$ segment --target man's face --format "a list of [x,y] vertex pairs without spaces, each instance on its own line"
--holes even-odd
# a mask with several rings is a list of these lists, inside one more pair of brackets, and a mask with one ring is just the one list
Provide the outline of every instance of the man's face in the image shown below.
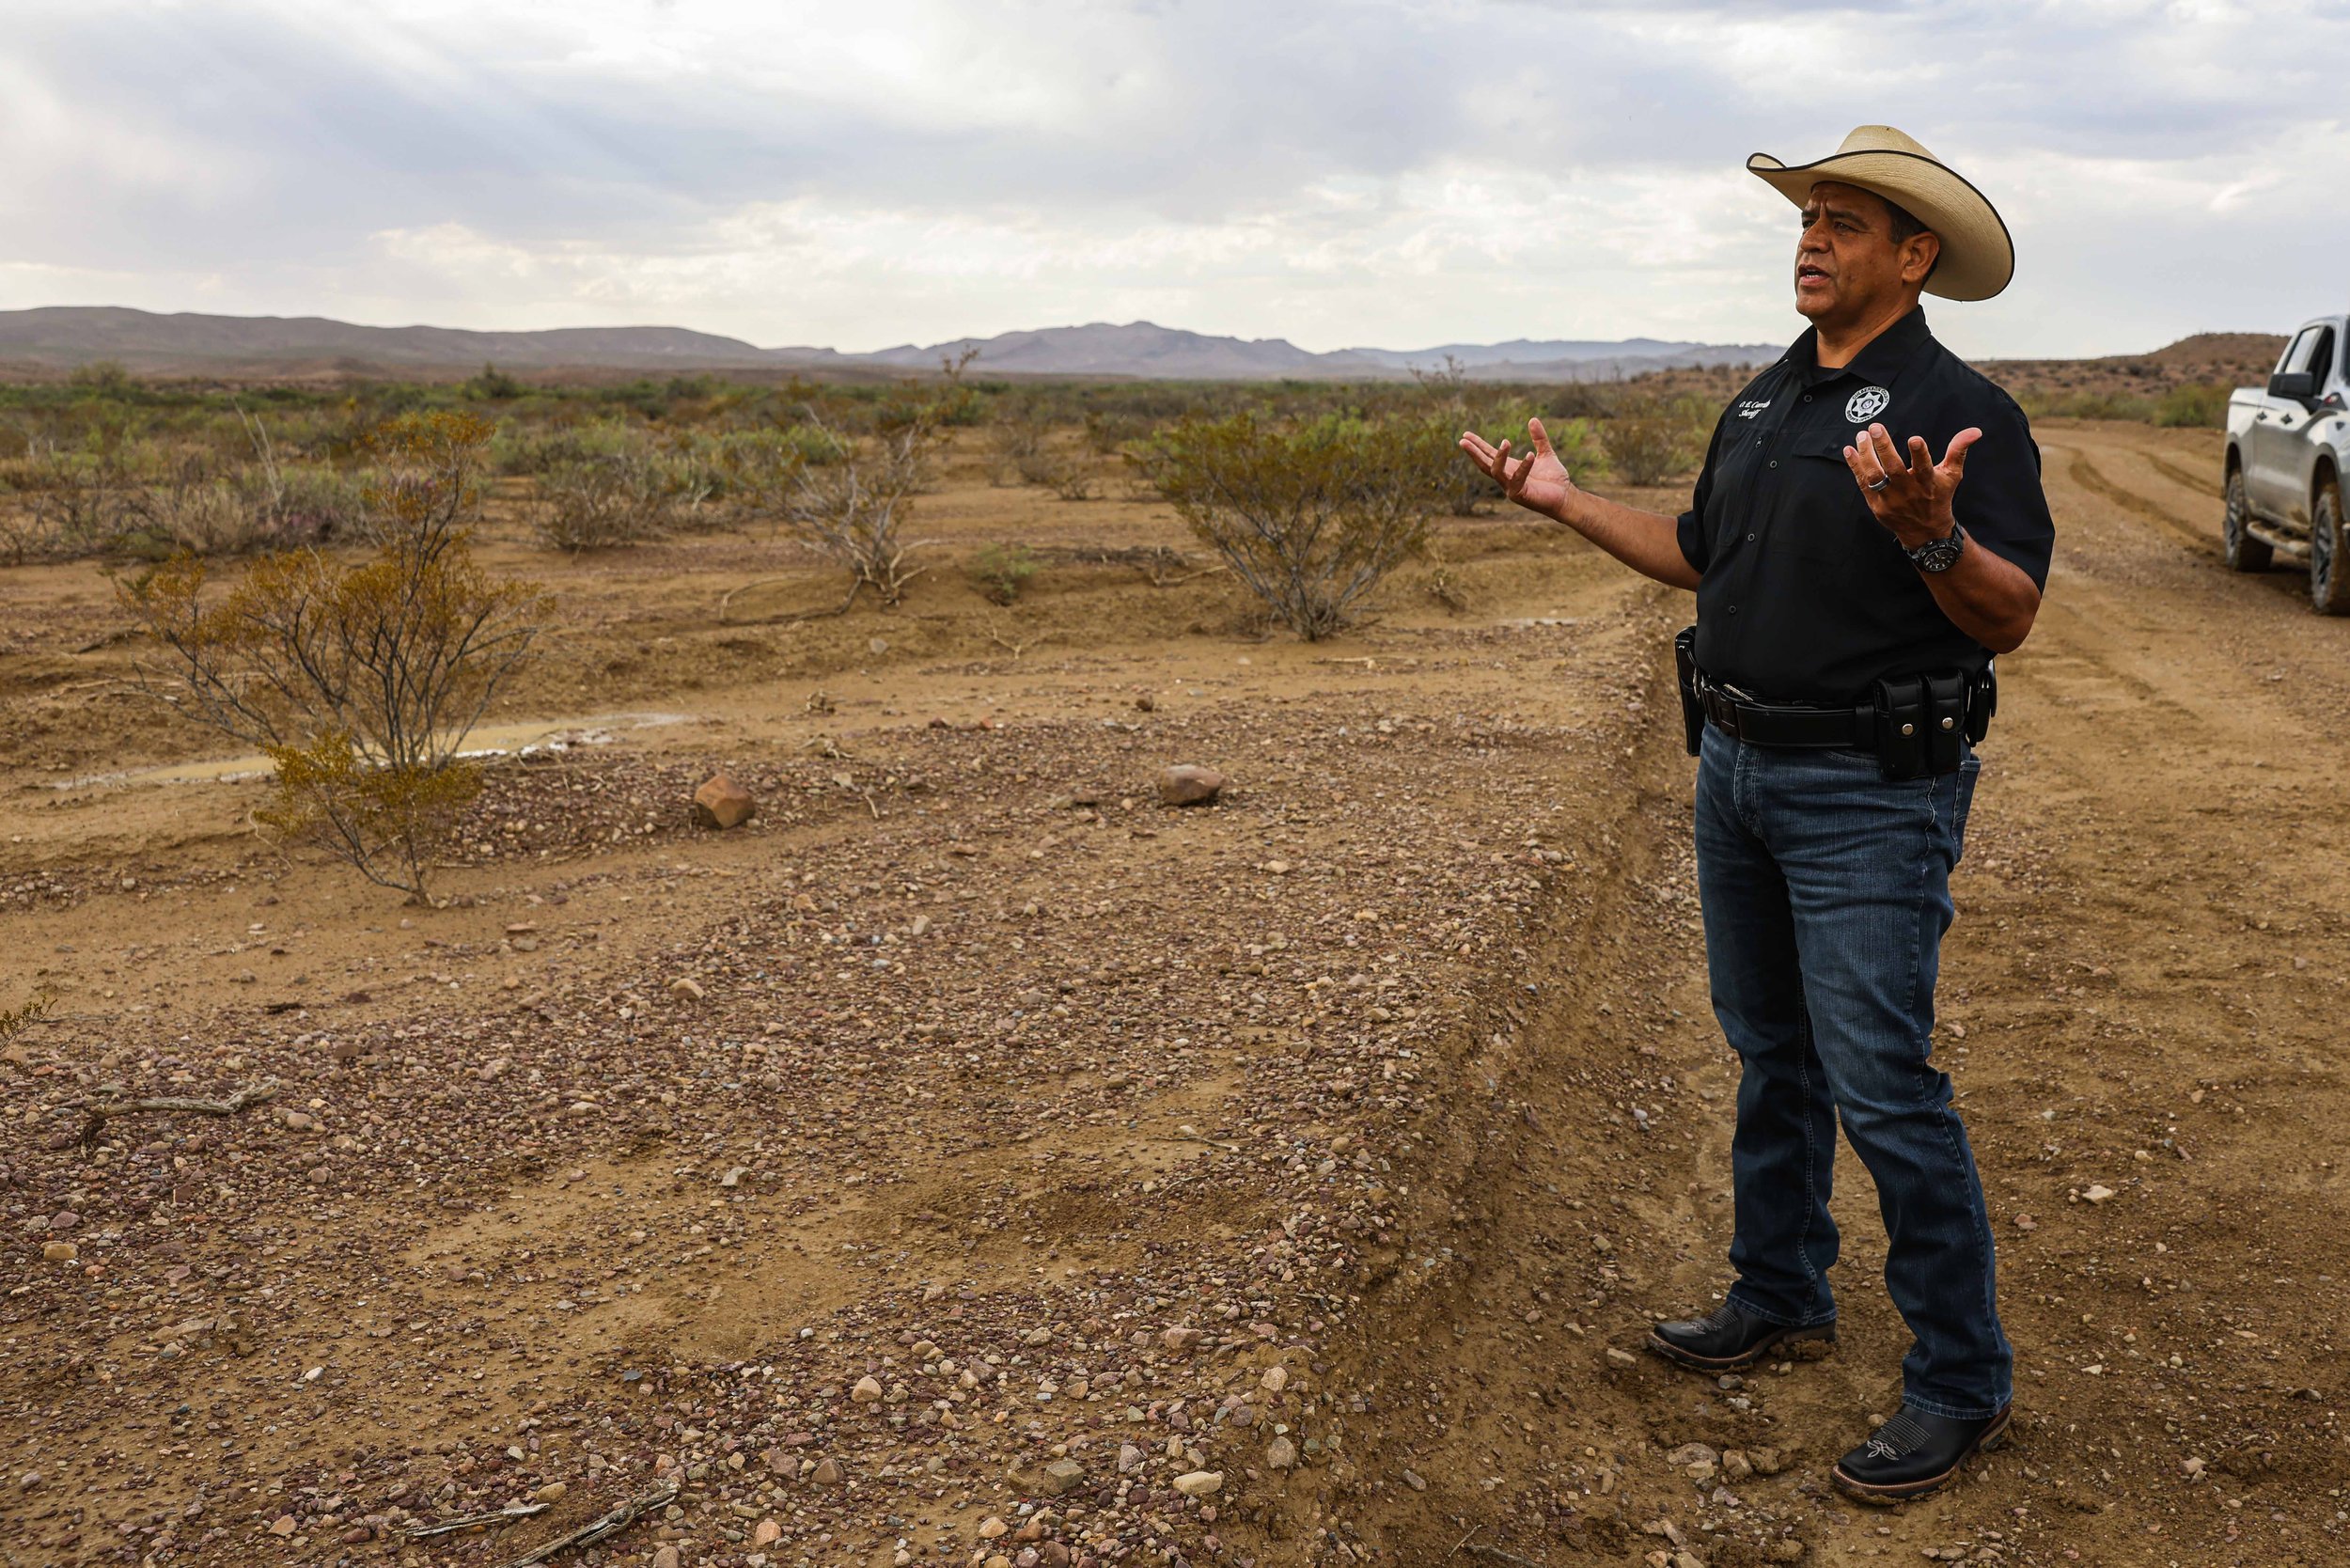
[[1925,233],[1896,243],[1889,209],[1881,197],[1849,185],[1825,181],[1814,185],[1804,207],[1794,277],[1796,308],[1812,321],[1862,321],[1891,306],[1914,284],[1921,282],[1938,250],[1938,241]]

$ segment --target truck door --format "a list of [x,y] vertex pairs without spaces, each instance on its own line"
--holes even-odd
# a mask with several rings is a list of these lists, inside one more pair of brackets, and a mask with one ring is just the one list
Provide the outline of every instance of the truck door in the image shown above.
[[[2251,429],[2247,476],[2248,494],[2254,509],[2266,516],[2307,525],[2308,501],[2303,481],[2311,405],[2332,371],[2337,351],[2337,334],[2332,322],[2317,322],[2302,329],[2288,347]],[[2298,392],[2306,384],[2306,397]]]

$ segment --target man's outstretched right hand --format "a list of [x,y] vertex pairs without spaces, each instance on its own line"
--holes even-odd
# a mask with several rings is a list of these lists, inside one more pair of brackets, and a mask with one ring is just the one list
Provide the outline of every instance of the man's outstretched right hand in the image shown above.
[[1574,490],[1568,472],[1555,453],[1539,418],[1529,420],[1528,429],[1532,447],[1529,454],[1513,460],[1511,456],[1512,443],[1506,439],[1496,447],[1473,431],[1463,432],[1458,446],[1480,469],[1495,478],[1511,500],[1540,514],[1562,521],[1561,509]]

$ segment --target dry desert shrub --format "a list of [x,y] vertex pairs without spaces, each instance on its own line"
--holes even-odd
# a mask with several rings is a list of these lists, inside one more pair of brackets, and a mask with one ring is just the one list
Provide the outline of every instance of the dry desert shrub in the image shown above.
[[439,411],[398,416],[370,431],[362,445],[381,463],[381,471],[367,490],[358,532],[370,543],[384,547],[404,539],[457,533],[478,514],[495,427],[488,421],[464,412]]
[[1432,516],[1445,505],[1455,436],[1444,426],[1423,419],[1377,422],[1331,415],[1306,422],[1281,423],[1247,411],[1223,419],[1186,418],[1156,439],[1139,458],[1167,501],[1261,601],[1273,618],[1309,641],[1332,635],[1350,622],[1355,605],[1389,570],[1423,550]]
[[180,554],[214,557],[275,552],[325,541],[351,528],[365,513],[355,485],[330,473],[286,477],[270,465],[249,466],[220,476],[200,459],[190,459],[168,478],[132,488],[124,497],[113,548],[140,558],[159,561]]
[[45,996],[38,996],[12,1009],[0,1010],[0,1041],[5,1041],[17,1035],[46,1015],[51,1000]]
[[117,450],[67,451],[46,444],[0,467],[0,489],[8,493],[0,507],[0,558],[10,564],[78,558],[103,552],[120,536],[137,483]]
[[911,423],[886,434],[862,441],[842,440],[843,458],[821,468],[786,454],[769,461],[763,473],[746,474],[742,489],[746,509],[782,533],[805,542],[850,572],[849,603],[869,587],[885,606],[895,605],[923,568],[911,564],[911,555],[929,541],[907,540],[903,529],[916,492],[926,487],[937,438],[935,430]]
[[1081,501],[1092,498],[1099,475],[1084,454],[1059,451],[1047,447],[1021,468],[1021,477],[1025,481],[1052,491],[1058,498],[1067,501]]
[[1001,488],[1014,481],[1048,489],[1064,501],[1091,499],[1100,475],[1085,453],[1061,450],[1054,445],[1049,428],[1021,413],[998,419],[989,427],[986,447],[986,468],[991,485]]
[[551,547],[572,553],[632,545],[665,531],[670,520],[673,501],[652,463],[632,453],[580,460],[549,470],[540,480],[539,500],[529,518],[534,531]]
[[264,825],[337,855],[369,880],[425,902],[432,853],[478,786],[478,765],[461,757],[461,745],[493,698],[527,658],[550,607],[530,587],[493,579],[471,556],[466,509],[446,504],[464,491],[478,445],[386,432],[384,441],[409,463],[384,535],[372,557],[352,564],[307,547],[256,560],[224,594],[208,595],[208,563],[186,554],[118,588],[121,602],[164,652],[162,664],[142,668],[142,683],[185,714],[260,749],[276,767],[274,794],[258,816]]
[[70,559],[111,554],[158,561],[181,553],[212,557],[248,555],[321,541],[352,529],[363,510],[359,483],[329,468],[281,466],[261,425],[245,417],[252,453],[226,455],[201,447],[166,450],[121,446],[75,452],[29,444],[24,454],[0,464],[0,564]]
[[984,445],[985,469],[991,487],[1004,488],[1025,478],[1028,468],[1042,452],[1045,432],[1042,426],[1015,413],[1000,417],[989,425]]
[[1084,415],[1084,436],[1086,447],[1102,457],[1120,457],[1136,443],[1147,441],[1156,428],[1152,422],[1139,416],[1114,411],[1091,410]]
[[851,581],[843,610],[869,588],[885,606],[895,606],[925,568],[912,564],[912,555],[932,541],[907,539],[904,529],[918,493],[928,488],[949,426],[968,421],[975,401],[962,376],[972,353],[944,362],[942,383],[933,386],[916,383],[899,388],[875,419],[875,432],[860,438],[829,426],[812,406],[807,409],[804,428],[815,431],[831,461],[812,463],[802,449],[785,444],[744,455],[738,468],[738,505],[744,513],[809,546],[848,572]]

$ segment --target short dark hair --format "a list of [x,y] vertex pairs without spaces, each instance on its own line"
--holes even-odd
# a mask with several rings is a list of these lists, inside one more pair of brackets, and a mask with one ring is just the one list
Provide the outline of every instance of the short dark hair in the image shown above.
[[[1919,234],[1932,232],[1930,227],[1902,205],[1888,197],[1880,196],[1888,212],[1890,236],[1897,246]],[[1929,280],[1938,267],[1940,258],[1938,251],[1935,260],[1931,265],[1925,280]]]

